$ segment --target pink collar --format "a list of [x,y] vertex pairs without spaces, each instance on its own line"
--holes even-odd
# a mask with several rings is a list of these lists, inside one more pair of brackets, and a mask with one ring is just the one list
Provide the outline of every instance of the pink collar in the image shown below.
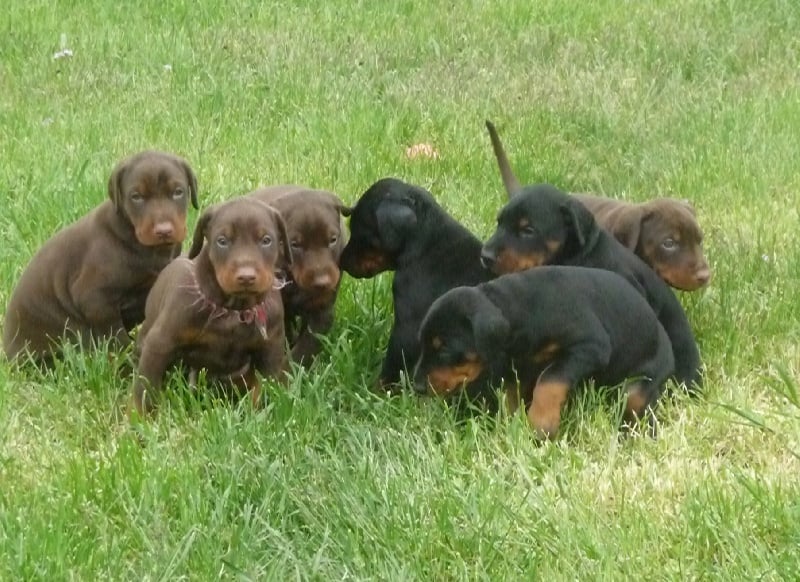
[[201,289],[194,269],[194,265],[192,265],[191,270],[193,282],[188,288],[198,296],[191,306],[199,305],[201,311],[209,311],[209,322],[215,319],[234,317],[242,324],[255,324],[263,339],[268,339],[267,328],[267,308],[268,298],[266,298],[260,303],[248,308],[239,310],[227,308],[223,306],[218,305],[206,296]]

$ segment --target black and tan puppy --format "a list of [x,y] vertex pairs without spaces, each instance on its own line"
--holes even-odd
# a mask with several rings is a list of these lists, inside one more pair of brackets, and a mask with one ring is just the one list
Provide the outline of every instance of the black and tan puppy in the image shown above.
[[499,212],[496,231],[484,245],[481,256],[484,265],[498,275],[545,265],[571,265],[607,269],[620,274],[644,294],[670,338],[675,360],[675,379],[690,391],[698,390],[702,384],[700,356],[694,336],[683,308],[671,290],[661,278],[637,256],[598,226],[593,216],[580,201],[551,185],[543,184],[521,187],[513,174],[496,132],[490,126],[490,133],[501,172],[510,200]]
[[160,394],[165,373],[173,365],[180,364],[193,373],[205,368],[209,378],[240,393],[249,390],[254,403],[258,403],[260,393],[257,372],[264,376],[281,377],[287,365],[282,301],[275,272],[280,264],[291,264],[291,256],[283,222],[277,211],[254,199],[241,198],[207,208],[198,222],[189,256],[176,259],[160,274],[147,300],[145,319],[138,337],[139,356],[138,371],[133,390],[132,409],[142,416],[152,411]]
[[586,194],[574,194],[592,213],[599,226],[610,233],[625,246],[636,254],[672,287],[686,291],[692,291],[704,287],[711,279],[711,272],[703,252],[703,233],[697,221],[693,207],[688,201],[666,198],[660,198],[640,203],[634,203]]
[[330,192],[293,185],[282,185],[258,189],[249,195],[270,205],[280,213],[286,226],[293,262],[287,269],[290,283],[281,289],[285,313],[286,332],[292,349],[291,354],[294,361],[309,365],[322,346],[316,334],[326,334],[333,324],[335,303],[340,283],[339,259],[345,244],[342,228],[342,216],[348,216],[350,211],[336,195]]
[[559,429],[561,410],[569,392],[590,377],[603,386],[625,385],[627,396],[624,419],[629,423],[641,418],[655,405],[674,366],[670,341],[645,299],[619,275],[605,270],[577,267],[549,266],[504,276],[478,286],[453,289],[436,300],[422,323],[420,334],[421,354],[415,369],[415,387],[420,394],[431,390],[438,395],[449,396],[469,383],[484,382],[495,385],[504,379],[509,406],[513,411],[522,398],[530,425],[540,437],[554,437]]
[[393,286],[394,322],[379,379],[382,386],[387,387],[400,381],[401,371],[410,370],[419,355],[418,334],[420,323],[434,300],[453,287],[477,284],[492,277],[480,264],[481,242],[442,209],[429,192],[424,189],[393,178],[384,178],[374,183],[360,198],[353,209],[350,221],[350,239],[341,257],[341,268],[355,278],[369,278],[389,269],[395,271]]
[[120,162],[113,171],[108,186],[109,199],[73,224],[60,231],[45,243],[29,263],[12,295],[6,312],[3,337],[4,350],[10,360],[26,352],[44,364],[52,358],[62,337],[88,345],[95,341],[111,338],[124,345],[130,341],[127,332],[143,320],[146,296],[160,271],[179,253],[186,234],[186,217],[189,200],[197,209],[197,183],[194,173],[185,160],[168,153],[145,151]]

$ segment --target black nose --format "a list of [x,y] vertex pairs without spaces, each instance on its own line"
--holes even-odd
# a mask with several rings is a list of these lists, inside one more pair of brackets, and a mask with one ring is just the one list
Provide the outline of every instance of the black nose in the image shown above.
[[482,250],[480,258],[481,263],[483,267],[487,269],[491,269],[494,265],[496,261],[495,255],[491,252],[486,250]]

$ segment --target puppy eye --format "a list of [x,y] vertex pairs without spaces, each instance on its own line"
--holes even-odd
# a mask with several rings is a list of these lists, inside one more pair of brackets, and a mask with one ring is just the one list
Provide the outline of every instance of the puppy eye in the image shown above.
[[294,250],[300,250],[301,248],[301,244],[297,241],[291,241],[290,244],[291,249]]
[[226,248],[230,245],[228,238],[224,236],[218,236],[216,240],[216,245],[220,248]]
[[262,247],[267,247],[271,246],[272,242],[272,238],[268,235],[266,235],[261,239],[260,243]]
[[532,226],[528,225],[528,226],[521,227],[519,231],[519,234],[524,237],[530,237],[535,236],[536,232],[535,228]]
[[172,196],[173,199],[180,199],[184,197],[185,193],[184,189],[180,187],[178,187],[173,191]]
[[338,241],[338,236],[336,235],[332,235],[329,241],[329,246],[334,246]]
[[678,249],[679,245],[673,238],[668,238],[661,242],[661,246],[664,250],[668,251],[672,251]]
[[130,199],[133,203],[138,204],[142,202],[143,202],[144,198],[142,194],[136,191],[135,191],[130,194]]

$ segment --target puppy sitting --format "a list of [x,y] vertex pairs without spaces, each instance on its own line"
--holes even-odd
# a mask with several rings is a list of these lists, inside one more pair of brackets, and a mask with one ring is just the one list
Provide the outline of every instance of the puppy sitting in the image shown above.
[[629,249],[635,253],[672,287],[686,291],[693,291],[706,285],[712,276],[703,252],[703,234],[697,222],[693,208],[689,202],[668,198],[660,198],[638,204],[586,194],[575,194],[577,198],[592,212],[598,224]]
[[611,386],[626,383],[627,399],[624,418],[627,423],[642,418],[657,401],[674,366],[670,341],[645,299],[619,275],[608,271],[578,267],[543,267],[501,277],[478,286],[453,289],[436,300],[422,323],[420,334],[421,354],[415,369],[415,389],[424,395],[429,389],[444,397],[458,391],[465,383],[486,382],[495,385],[505,379],[509,408],[513,411],[522,397],[530,424],[539,437],[554,437],[559,430],[561,410],[569,392],[586,379],[592,378],[600,385]]
[[496,231],[484,245],[481,256],[484,265],[498,275],[545,265],[572,265],[606,269],[621,274],[645,296],[671,340],[675,363],[675,379],[692,392],[702,385],[700,356],[690,325],[681,304],[663,280],[638,257],[598,226],[589,210],[575,198],[548,184],[521,187],[511,169],[501,143],[491,124],[487,123],[502,176],[510,200],[499,212]]
[[51,360],[57,345],[64,335],[87,346],[96,341],[111,338],[123,346],[130,341],[127,332],[143,320],[146,297],[158,274],[180,251],[186,232],[186,214],[189,199],[197,209],[197,182],[193,171],[184,160],[168,153],[145,151],[120,162],[113,171],[108,184],[109,200],[49,239],[36,254],[26,268],[8,303],[3,334],[3,347],[9,359],[16,358],[26,351],[43,364]]
[[334,322],[334,307],[340,282],[339,259],[345,244],[342,228],[341,216],[348,216],[350,211],[335,194],[321,190],[314,190],[299,186],[285,185],[259,189],[249,195],[270,205],[280,213],[285,223],[293,260],[289,273],[291,283],[281,290],[285,313],[285,323],[293,360],[308,365],[322,348],[316,334],[327,334]]
[[369,278],[388,270],[395,270],[393,286],[394,321],[379,379],[383,388],[398,383],[401,371],[411,369],[419,354],[418,332],[421,321],[433,301],[447,291],[457,286],[474,285],[489,279],[491,275],[480,266],[481,242],[442,209],[428,191],[394,178],[384,178],[374,183],[360,198],[353,209],[350,221],[350,239],[341,256],[341,268],[355,278]]
[[281,376],[286,368],[286,360],[283,309],[275,271],[292,262],[283,221],[276,211],[255,199],[241,198],[208,208],[199,219],[188,258],[178,258],[162,271],[147,300],[145,319],[139,334],[139,365],[133,392],[133,408],[141,415],[149,413],[155,406],[166,371],[173,364],[181,363],[193,372],[206,368],[209,377],[232,385],[238,392],[249,391],[254,403],[258,402],[260,393],[256,372],[266,376]]

